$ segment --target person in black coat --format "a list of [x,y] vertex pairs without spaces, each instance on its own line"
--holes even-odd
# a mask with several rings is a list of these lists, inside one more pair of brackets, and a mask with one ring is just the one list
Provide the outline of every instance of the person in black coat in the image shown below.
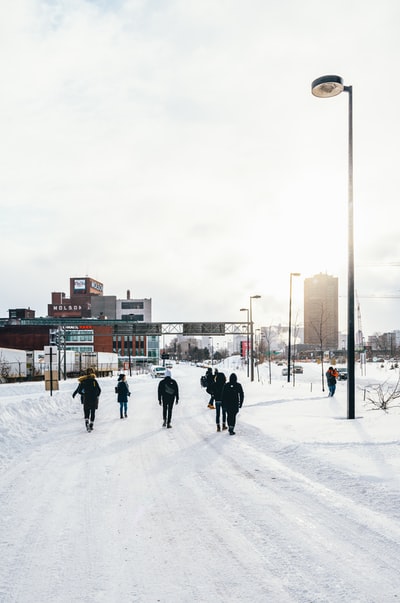
[[205,375],[206,379],[206,391],[210,396],[210,398],[208,404],[208,408],[213,409],[215,408],[214,403],[214,383],[215,385],[214,376],[211,368],[210,366],[207,370]]
[[237,380],[236,373],[231,373],[229,380],[224,386],[222,392],[222,408],[226,410],[229,432],[230,436],[235,434],[234,428],[236,423],[236,416],[242,406],[244,398],[244,394],[242,386]]
[[221,412],[222,408],[222,430],[227,430],[226,419],[226,411],[222,407],[222,391],[225,384],[226,380],[225,374],[221,372],[217,372],[215,377],[214,388],[214,395],[216,411],[216,420],[217,432],[221,431],[220,420]]
[[96,376],[93,369],[88,368],[85,376],[79,378],[79,384],[73,395],[80,394],[83,399],[84,413],[85,423],[87,431],[92,431],[95,418],[96,409],[98,408],[98,400],[101,393],[101,389],[96,379]]
[[160,381],[158,388],[158,398],[159,404],[163,406],[163,427],[171,428],[172,411],[174,403],[178,404],[179,400],[179,390],[177,382],[171,378],[171,373],[168,369],[166,372],[166,377]]
[[128,384],[126,380],[126,374],[120,374],[118,378],[117,391],[117,401],[120,405],[120,419],[127,418],[128,397],[131,395]]

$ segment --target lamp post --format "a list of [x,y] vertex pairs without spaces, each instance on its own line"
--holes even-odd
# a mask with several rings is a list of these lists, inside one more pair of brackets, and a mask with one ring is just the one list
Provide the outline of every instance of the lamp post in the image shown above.
[[247,312],[247,344],[246,351],[247,369],[247,377],[249,377],[249,331],[249,309],[247,308],[241,308],[240,311],[244,311]]
[[347,388],[347,419],[355,419],[355,338],[354,315],[354,245],[353,222],[353,130],[352,101],[352,86],[345,86],[341,77],[336,75],[327,75],[316,79],[312,83],[312,94],[317,97],[324,98],[334,97],[342,92],[348,92],[349,96],[348,111],[348,289],[347,296],[348,306],[347,319],[348,323],[347,344],[348,373]]
[[259,295],[253,295],[255,296],[250,296],[250,380],[254,382],[254,334],[253,330],[252,309],[252,300],[261,298],[261,296]]
[[257,379],[259,382],[259,370],[258,368],[260,360],[260,346],[261,334],[261,330],[259,327],[255,332],[255,358],[257,366]]
[[291,369],[291,320],[292,298],[292,277],[295,276],[300,276],[300,273],[292,273],[291,271],[290,276],[290,284],[289,307],[289,316],[288,339],[288,353],[287,368],[288,366],[287,379],[288,383],[290,383]]

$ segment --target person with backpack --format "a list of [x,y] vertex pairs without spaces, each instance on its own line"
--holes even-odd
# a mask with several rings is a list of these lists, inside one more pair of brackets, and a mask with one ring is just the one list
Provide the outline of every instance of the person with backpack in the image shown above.
[[120,374],[118,378],[118,383],[116,389],[117,397],[117,401],[120,405],[120,419],[127,418],[128,398],[131,395],[128,384],[126,380],[126,374]]
[[214,396],[216,411],[216,421],[217,431],[220,432],[221,430],[220,421],[221,411],[222,409],[222,430],[227,430],[226,419],[226,411],[222,407],[222,391],[225,384],[226,380],[225,374],[221,372],[217,372],[215,376],[214,391]]
[[237,375],[233,373],[229,376],[229,381],[223,386],[222,395],[222,408],[226,411],[229,431],[230,436],[235,434],[234,428],[236,423],[236,416],[242,406],[244,398],[244,394],[242,386],[237,380]]
[[73,395],[80,394],[83,399],[85,425],[88,432],[92,431],[94,426],[95,416],[98,405],[99,397],[101,393],[101,389],[96,379],[96,376],[93,369],[88,368],[85,375],[79,379],[79,384]]
[[174,403],[178,404],[179,400],[179,390],[177,382],[171,377],[171,372],[167,368],[165,378],[161,380],[158,386],[158,397],[159,405],[163,405],[163,427],[171,428],[172,411]]

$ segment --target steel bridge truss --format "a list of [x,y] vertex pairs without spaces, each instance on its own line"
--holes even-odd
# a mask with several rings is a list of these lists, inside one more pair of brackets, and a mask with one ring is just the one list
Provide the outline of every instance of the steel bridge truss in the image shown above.
[[244,322],[153,322],[149,323],[121,320],[74,319],[64,318],[40,318],[36,319],[22,319],[20,325],[46,325],[54,329],[75,326],[89,328],[96,326],[110,326],[113,330],[113,335],[129,335],[158,336],[167,335],[196,336],[215,336],[238,335],[250,335],[251,327],[250,323]]

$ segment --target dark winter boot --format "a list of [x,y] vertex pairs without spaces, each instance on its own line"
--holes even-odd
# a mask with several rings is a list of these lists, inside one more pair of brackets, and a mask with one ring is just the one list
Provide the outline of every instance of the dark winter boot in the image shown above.
[[222,429],[222,430],[226,430],[227,429],[227,425],[224,423],[223,422]]
[[90,422],[89,426],[89,430],[92,431],[93,431],[93,426],[94,426],[93,422]]
[[235,433],[233,427],[229,427],[229,433],[230,435],[234,435]]
[[169,422],[167,425],[167,428],[172,428],[172,426]]
[[89,425],[89,419],[85,419],[85,425],[88,432],[90,430]]
[[166,420],[164,420],[162,426],[165,427],[166,427]]
[[221,428],[219,424],[217,424],[217,432],[220,432],[221,430]]

